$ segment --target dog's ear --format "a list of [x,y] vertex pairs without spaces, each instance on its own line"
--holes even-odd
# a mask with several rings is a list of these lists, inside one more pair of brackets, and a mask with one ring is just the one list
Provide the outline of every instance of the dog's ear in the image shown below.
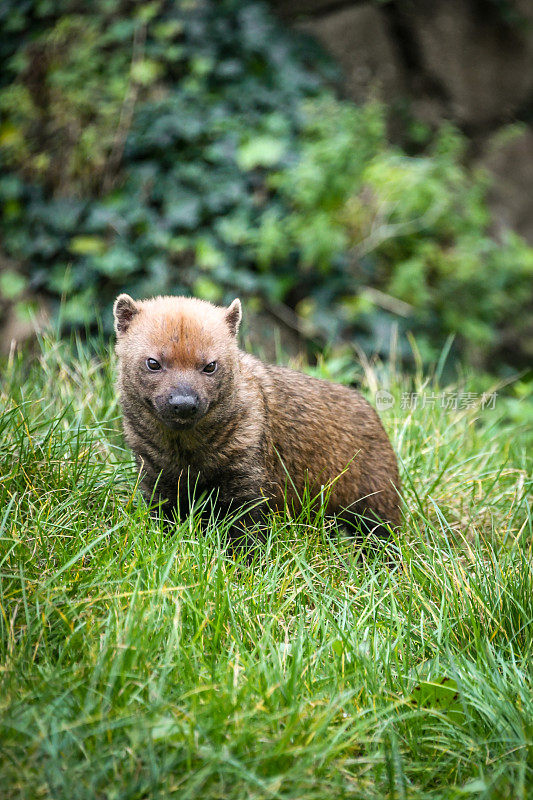
[[127,294],[121,294],[116,298],[113,309],[115,331],[118,337],[126,333],[134,316],[139,312],[139,307],[133,299]]
[[225,318],[231,333],[236,337],[242,317],[242,309],[240,300],[236,298],[227,309],[225,314]]

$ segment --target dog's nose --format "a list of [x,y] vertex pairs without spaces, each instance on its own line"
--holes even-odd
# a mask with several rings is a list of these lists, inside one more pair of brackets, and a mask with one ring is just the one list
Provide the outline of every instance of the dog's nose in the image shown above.
[[188,418],[193,417],[197,412],[199,405],[199,400],[197,395],[191,394],[186,394],[172,393],[168,399],[168,403],[177,416]]

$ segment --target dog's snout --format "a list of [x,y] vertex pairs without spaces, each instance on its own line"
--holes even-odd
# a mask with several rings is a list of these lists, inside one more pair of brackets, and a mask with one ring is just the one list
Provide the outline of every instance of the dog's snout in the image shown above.
[[176,415],[180,417],[189,418],[193,416],[197,413],[199,406],[199,400],[197,395],[192,393],[183,394],[185,393],[174,392],[169,395],[168,400],[168,404]]

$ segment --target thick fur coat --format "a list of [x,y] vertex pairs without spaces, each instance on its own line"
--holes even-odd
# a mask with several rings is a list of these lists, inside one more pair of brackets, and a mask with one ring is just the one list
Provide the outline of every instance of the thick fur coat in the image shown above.
[[[179,514],[187,513],[193,498],[202,492],[212,493],[222,511],[262,501],[265,508],[280,509],[287,503],[296,511],[304,492],[328,497],[327,513],[358,526],[363,518],[373,527],[396,526],[399,522],[399,481],[396,457],[376,412],[356,390],[302,374],[288,368],[266,364],[240,350],[236,339],[242,311],[238,300],[225,309],[200,300],[167,296],[136,302],[126,294],[118,296],[114,309],[119,369],[118,385],[124,417],[125,436],[142,470],[142,488],[145,496],[163,499],[166,512],[176,508]],[[172,404],[178,391],[178,407],[184,395],[194,398],[194,419],[182,419]]]

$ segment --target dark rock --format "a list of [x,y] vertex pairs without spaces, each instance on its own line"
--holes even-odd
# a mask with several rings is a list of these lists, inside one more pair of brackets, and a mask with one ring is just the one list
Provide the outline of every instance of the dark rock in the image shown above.
[[371,94],[389,102],[394,101],[404,90],[402,68],[389,34],[385,18],[380,10],[373,4],[363,4],[339,10],[298,24],[299,28],[319,40],[325,48],[341,65],[346,79],[345,86],[347,94],[357,102],[365,101]]
[[414,0],[403,13],[418,44],[423,67],[439,85],[447,98],[451,117],[460,124],[478,129],[510,119],[533,95],[533,40],[526,27],[510,23],[496,6],[490,3],[481,4],[462,0]]
[[492,179],[492,185],[487,198],[498,228],[510,228],[521,234],[533,247],[533,131],[525,129],[515,134],[500,132],[494,135],[485,147],[478,164],[488,171]]
[[[271,5],[278,14],[286,19],[293,20],[301,16],[316,14],[324,14],[339,6],[339,3],[334,0],[272,0]],[[344,4],[349,5],[349,0]]]

